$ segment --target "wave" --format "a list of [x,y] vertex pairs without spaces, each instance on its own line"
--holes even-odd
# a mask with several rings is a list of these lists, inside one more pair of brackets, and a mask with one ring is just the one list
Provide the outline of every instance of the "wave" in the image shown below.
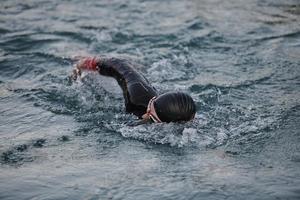
[[208,147],[213,148],[222,144],[229,136],[223,131],[218,132],[214,135],[210,135],[205,133],[201,133],[201,131],[195,127],[191,126],[188,124],[183,125],[179,125],[175,123],[170,123],[168,124],[162,124],[146,125],[134,127],[122,126],[118,131],[122,136],[126,138],[130,138],[152,143],[157,144],[169,145],[173,147],[187,147],[206,148]]
[[37,157],[30,153],[31,149],[36,148],[41,148],[45,146],[47,141],[47,140],[42,138],[40,139],[33,140],[31,143],[26,144],[22,144],[11,147],[9,148],[11,149],[6,150],[0,154],[0,163],[4,165],[14,165],[16,166],[21,165],[27,162],[33,162],[36,158]]

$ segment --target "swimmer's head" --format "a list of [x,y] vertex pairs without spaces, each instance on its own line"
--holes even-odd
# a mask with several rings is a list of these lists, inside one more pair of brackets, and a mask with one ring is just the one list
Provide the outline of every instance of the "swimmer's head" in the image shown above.
[[158,122],[171,122],[188,121],[193,119],[195,115],[196,111],[196,107],[194,102],[190,95],[180,92],[169,92],[156,97],[155,97],[149,101],[147,112],[143,117],[143,118],[150,117],[153,121]]

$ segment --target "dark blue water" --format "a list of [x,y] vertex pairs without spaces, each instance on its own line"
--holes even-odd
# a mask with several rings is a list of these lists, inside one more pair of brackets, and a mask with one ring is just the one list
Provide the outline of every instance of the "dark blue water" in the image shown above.
[[[226,0],[162,0],[158,1],[136,0],[125,1],[117,0],[86,1],[74,0],[57,1],[37,0],[1,0],[0,7],[0,200],[27,199],[231,199],[300,199],[300,34],[300,2],[296,0]],[[121,90],[114,80],[85,72],[83,80],[72,83],[68,79],[73,67],[72,56],[102,54],[127,58],[140,64],[139,70],[162,92],[173,90],[184,91],[192,95],[198,107],[195,121],[184,124],[156,124],[128,127],[125,122],[135,120],[134,116],[125,113]]]

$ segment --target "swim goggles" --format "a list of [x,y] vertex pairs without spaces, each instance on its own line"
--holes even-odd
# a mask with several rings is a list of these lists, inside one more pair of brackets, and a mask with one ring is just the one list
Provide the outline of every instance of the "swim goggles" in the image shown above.
[[150,100],[147,107],[147,111],[145,115],[149,118],[151,118],[154,122],[158,123],[162,123],[162,122],[159,118],[155,110],[154,105],[154,101],[156,98],[156,96],[155,96],[151,99]]

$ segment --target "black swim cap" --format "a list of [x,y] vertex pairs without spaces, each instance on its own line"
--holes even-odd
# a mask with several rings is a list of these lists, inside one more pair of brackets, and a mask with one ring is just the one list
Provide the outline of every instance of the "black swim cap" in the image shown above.
[[194,116],[196,111],[196,107],[194,102],[191,96],[187,94],[180,92],[168,92],[157,97],[157,98],[154,103],[154,107],[157,114],[161,121],[166,122],[170,122],[187,121],[191,120]]

